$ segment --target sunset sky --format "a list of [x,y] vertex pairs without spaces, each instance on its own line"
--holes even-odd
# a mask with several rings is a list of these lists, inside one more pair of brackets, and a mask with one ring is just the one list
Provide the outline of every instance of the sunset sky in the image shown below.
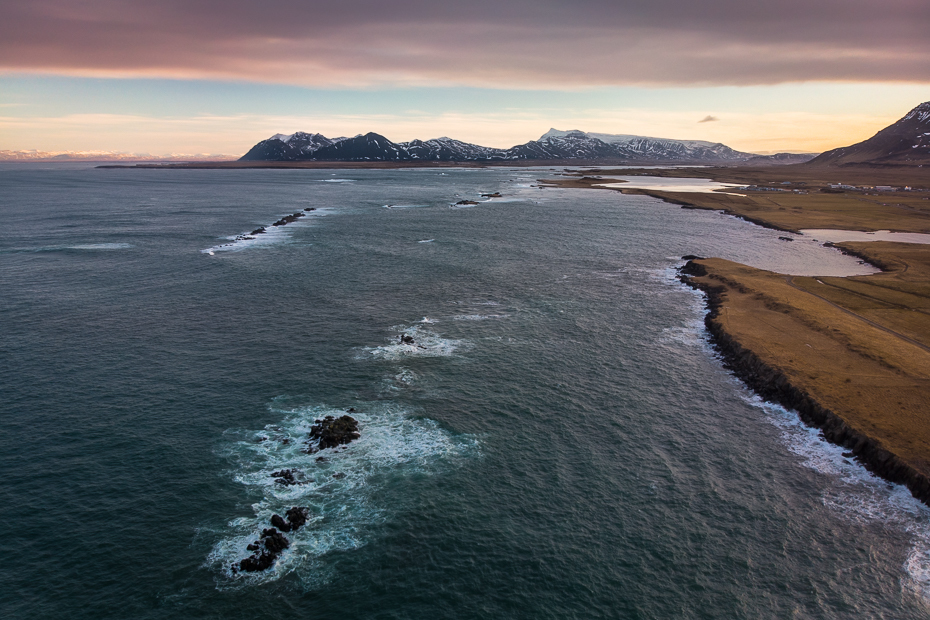
[[930,97],[930,6],[926,0],[612,0],[493,0],[445,1],[189,0],[0,0],[0,150],[96,150],[150,153],[209,153],[239,155],[268,135],[303,130],[335,137],[374,130],[396,141],[446,136],[501,148],[535,139],[551,127],[723,142],[737,149],[759,152],[823,150],[862,140]]

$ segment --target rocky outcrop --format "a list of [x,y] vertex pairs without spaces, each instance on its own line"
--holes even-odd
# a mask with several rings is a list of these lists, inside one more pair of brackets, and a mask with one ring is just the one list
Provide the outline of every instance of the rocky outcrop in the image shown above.
[[301,212],[298,212],[291,215],[284,216],[280,219],[272,224],[272,226],[281,226],[286,225],[295,221],[300,218],[305,216],[305,214]]
[[247,549],[254,552],[251,556],[240,561],[237,569],[244,572],[256,572],[265,570],[271,567],[280,554],[290,546],[289,540],[274,528],[264,529],[259,540],[247,546]]
[[311,427],[306,451],[311,454],[321,450],[348,444],[360,437],[357,420],[346,414],[337,418],[330,416],[315,420],[315,425]]
[[271,567],[280,555],[290,546],[290,541],[281,533],[295,531],[307,523],[310,511],[304,507],[293,507],[285,512],[286,518],[274,513],[270,520],[272,528],[264,529],[259,540],[253,542],[246,547],[248,551],[253,551],[252,555],[240,561],[237,566],[233,566],[233,572],[257,572],[266,570]]
[[724,366],[763,398],[796,411],[805,423],[821,430],[824,438],[832,443],[845,447],[864,467],[888,481],[905,485],[918,500],[930,505],[930,478],[881,446],[880,442],[851,427],[836,413],[822,406],[807,392],[793,385],[781,371],[768,365],[754,353],[743,346],[727,333],[718,318],[727,287],[695,282],[692,278],[707,275],[707,269],[700,263],[690,261],[680,269],[682,282],[706,293],[709,311],[705,318],[705,325],[714,345],[724,362]]

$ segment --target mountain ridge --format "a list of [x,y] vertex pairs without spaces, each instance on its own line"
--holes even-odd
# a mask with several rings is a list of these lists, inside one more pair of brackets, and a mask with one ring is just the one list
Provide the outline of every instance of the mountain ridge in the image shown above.
[[595,133],[588,133],[578,130],[561,131],[553,128],[538,139],[504,149],[471,144],[446,137],[395,143],[382,135],[372,132],[351,137],[328,138],[318,133],[296,132],[292,134],[277,134],[256,144],[239,161],[426,161],[479,162],[575,159],[584,161],[601,160],[635,163],[732,163],[746,160],[757,155],[737,151],[723,144],[704,141],[666,139],[641,136]]

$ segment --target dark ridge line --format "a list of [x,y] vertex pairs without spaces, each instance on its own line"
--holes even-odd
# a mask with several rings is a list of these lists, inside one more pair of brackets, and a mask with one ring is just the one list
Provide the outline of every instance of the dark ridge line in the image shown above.
[[930,506],[930,478],[882,447],[877,440],[851,428],[840,416],[819,404],[811,395],[793,385],[783,373],[767,364],[733,338],[714,320],[719,314],[725,287],[693,282],[692,276],[700,277],[708,273],[704,266],[689,260],[680,270],[679,278],[682,283],[705,293],[708,312],[705,318],[705,325],[715,349],[721,357],[724,367],[765,400],[795,411],[806,425],[820,429],[824,438],[831,443],[847,448],[866,469],[887,481],[906,486],[915,498]]

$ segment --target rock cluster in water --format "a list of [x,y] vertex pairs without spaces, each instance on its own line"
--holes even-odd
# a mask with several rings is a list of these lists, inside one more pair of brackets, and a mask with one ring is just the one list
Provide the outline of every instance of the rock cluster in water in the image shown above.
[[[233,572],[257,572],[267,570],[290,545],[290,541],[283,533],[294,532],[306,524],[309,518],[309,508],[296,506],[287,510],[284,517],[275,513],[270,519],[271,528],[263,529],[260,538],[245,548],[253,554],[232,566]],[[348,415],[343,415],[338,418],[330,415],[322,419],[317,419],[309,434],[306,452],[312,454],[321,450],[347,444],[360,438],[357,420]],[[295,469],[284,469],[270,473],[276,483],[285,486],[305,484],[303,472]],[[345,473],[338,473],[333,476],[338,479],[344,477]],[[317,462],[325,462],[325,457],[318,457]],[[257,441],[266,441],[268,437],[262,437]],[[347,412],[355,412],[355,408],[350,408]],[[288,442],[285,437],[281,443]]]
[[290,542],[281,532],[296,531],[308,521],[309,510],[304,507],[293,507],[286,512],[286,519],[277,514],[271,517],[272,528],[263,529],[260,539],[247,546],[247,550],[252,551],[253,555],[241,560],[235,570],[246,572],[256,572],[265,570],[271,567],[280,554],[290,546]]
[[347,444],[360,437],[357,420],[348,415],[344,415],[337,418],[330,416],[315,420],[315,425],[311,427],[306,451],[311,454],[321,450]]
[[286,225],[295,221],[300,218],[305,216],[306,213],[298,212],[293,214],[285,216],[280,219],[272,224],[272,226],[281,226]]
[[476,201],[470,200],[462,200],[457,202],[454,206],[465,205],[476,205],[480,204]]

